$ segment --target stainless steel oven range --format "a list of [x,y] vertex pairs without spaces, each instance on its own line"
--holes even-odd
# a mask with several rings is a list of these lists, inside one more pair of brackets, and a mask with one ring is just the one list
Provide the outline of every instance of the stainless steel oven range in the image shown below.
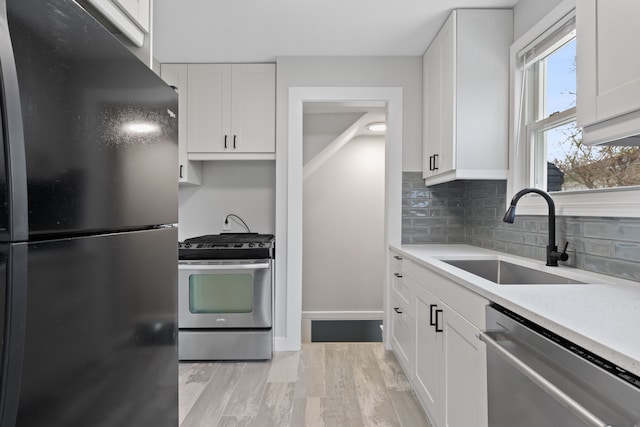
[[272,300],[273,288],[274,236],[254,233],[224,233],[219,235],[209,235],[192,238],[179,243],[178,316],[178,355],[180,360],[263,360],[272,358]]

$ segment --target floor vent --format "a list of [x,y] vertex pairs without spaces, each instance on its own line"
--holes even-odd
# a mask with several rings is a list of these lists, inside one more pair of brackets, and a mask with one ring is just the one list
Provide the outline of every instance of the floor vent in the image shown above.
[[382,337],[381,328],[382,320],[313,320],[311,323],[311,342],[382,342]]

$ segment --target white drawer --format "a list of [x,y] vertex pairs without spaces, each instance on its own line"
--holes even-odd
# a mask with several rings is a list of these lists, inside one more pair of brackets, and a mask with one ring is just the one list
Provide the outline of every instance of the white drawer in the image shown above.
[[410,287],[406,283],[407,278],[404,277],[402,272],[393,268],[391,270],[391,289],[402,299],[407,303],[411,300],[412,294]]
[[477,327],[481,329],[485,326],[485,307],[488,303],[488,300],[445,277],[427,268],[415,263],[412,263],[405,266],[404,279],[408,276],[415,278],[416,284],[429,292],[456,311]]
[[391,267],[395,268],[401,271],[402,270],[403,260],[403,256],[396,252],[392,251],[390,251],[390,263]]

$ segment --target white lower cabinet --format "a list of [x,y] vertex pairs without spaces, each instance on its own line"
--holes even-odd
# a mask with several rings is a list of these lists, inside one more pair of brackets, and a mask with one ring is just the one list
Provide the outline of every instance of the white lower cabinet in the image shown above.
[[[485,346],[477,337],[478,332],[485,327],[484,311],[488,301],[484,298],[427,268],[414,262],[405,260],[401,273],[403,287],[407,289],[404,294],[408,299],[409,314],[392,312],[393,349],[414,388],[420,402],[436,427],[487,427],[486,354]],[[405,298],[401,298],[394,284],[390,290],[392,307],[404,311]],[[406,333],[412,333],[410,341],[406,337]],[[390,271],[397,273],[397,266]]]
[[484,345],[476,336],[479,329],[445,304],[443,304],[443,338],[441,374],[443,374],[444,398],[442,425],[450,427],[486,427],[488,423],[486,383],[486,354]]
[[426,290],[419,288],[416,292],[416,349],[415,388],[416,393],[428,412],[437,422],[441,417],[440,409],[442,405],[441,365],[443,361],[442,346],[442,332],[437,332],[435,326],[436,316],[440,316],[441,322],[441,312],[436,312],[439,300]]
[[397,358],[405,370],[409,371],[413,369],[414,337],[414,327],[415,321],[411,316],[405,305],[400,302],[394,297],[391,301],[393,306],[392,321],[392,333],[393,347]]

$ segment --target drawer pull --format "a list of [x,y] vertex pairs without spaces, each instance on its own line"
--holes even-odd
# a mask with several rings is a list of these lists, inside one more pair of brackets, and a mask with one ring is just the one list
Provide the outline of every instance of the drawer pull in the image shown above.
[[443,330],[441,326],[439,326],[438,317],[438,313],[442,313],[443,311],[442,309],[439,309],[435,310],[435,331],[436,333],[440,333],[444,331]]
[[400,307],[394,307],[394,311],[399,314],[402,314],[402,311],[398,308]]
[[394,259],[398,260],[402,260],[404,258],[400,257],[402,256],[394,255]]
[[436,304],[430,304],[430,326],[435,326],[437,322],[437,319],[434,319],[434,308],[438,307],[437,306]]
[[394,276],[398,278],[402,278],[404,276],[400,273],[394,273]]

